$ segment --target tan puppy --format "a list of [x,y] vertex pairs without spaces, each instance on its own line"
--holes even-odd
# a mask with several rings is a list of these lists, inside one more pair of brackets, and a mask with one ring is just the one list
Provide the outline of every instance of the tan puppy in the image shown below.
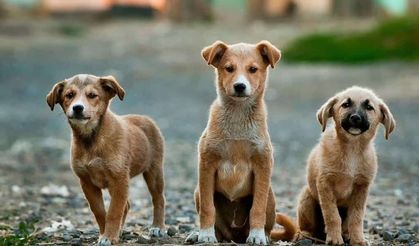
[[273,151],[267,126],[267,115],[264,97],[269,65],[273,68],[280,58],[280,51],[267,41],[263,41],[255,45],[242,43],[231,45],[218,41],[202,50],[202,55],[206,62],[215,68],[216,76],[216,87],[218,96],[211,106],[208,124],[199,141],[199,180],[195,195],[195,200],[200,222],[200,228],[198,242],[203,243],[214,243],[218,241],[229,241],[267,244],[266,237],[274,226],[275,208],[274,195],[271,188],[271,178],[273,163]]
[[[116,95],[122,100],[125,94],[124,90],[112,76],[100,77],[80,74],[55,84],[51,91],[47,96],[48,104],[52,111],[55,104],[60,104],[67,117],[72,130],[71,161],[72,169],[79,178],[82,189],[99,226],[101,235],[98,245],[108,245],[118,242],[118,238],[130,206],[128,199],[128,190],[130,178],[142,173],[151,194],[154,208],[153,228],[149,231],[152,236],[162,236],[164,232],[164,216],[165,198],[163,192],[164,187],[163,172],[163,155],[164,141],[159,129],[151,119],[145,116],[133,115],[119,116],[110,111],[108,107],[111,99]],[[101,189],[108,189],[111,197],[109,209],[105,211]]]
[[389,134],[395,129],[395,121],[387,105],[370,90],[358,87],[351,87],[337,94],[331,98],[318,110],[317,118],[325,132],[328,118],[332,117],[335,124],[334,128],[329,128],[322,136],[318,145],[312,150],[307,162],[307,174],[308,184],[301,193],[298,208],[298,225],[301,232],[300,238],[306,236],[310,236],[326,240],[327,244],[340,245],[344,243],[343,236],[353,245],[366,245],[363,230],[363,221],[369,188],[376,174],[377,168],[377,158],[373,141],[380,123],[385,126],[385,138],[388,139]]

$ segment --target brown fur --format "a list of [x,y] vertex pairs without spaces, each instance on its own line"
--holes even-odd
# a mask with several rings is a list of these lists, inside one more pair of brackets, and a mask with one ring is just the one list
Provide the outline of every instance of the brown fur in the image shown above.
[[[307,173],[308,185],[303,189],[299,199],[298,212],[298,225],[301,232],[299,238],[306,236],[315,237],[325,240],[327,244],[342,245],[344,237],[350,241],[351,245],[366,245],[363,232],[363,221],[369,188],[374,179],[377,169],[377,158],[373,141],[380,123],[385,126],[385,139],[394,130],[395,121],[387,105],[370,90],[358,87],[352,87],[337,94],[326,102],[318,111],[317,116],[324,132],[326,128],[328,118],[333,117],[336,127],[327,129],[321,138],[319,143],[310,153],[307,163]],[[373,110],[365,110],[370,126],[367,131],[355,136],[347,132],[342,126],[343,119],[349,111],[359,107],[367,99]],[[343,104],[349,97],[354,105],[346,109]]]
[[[163,174],[163,155],[164,141],[159,129],[151,119],[145,116],[135,115],[119,116],[110,111],[108,107],[111,99],[116,95],[122,100],[125,93],[121,86],[112,76],[98,77],[91,75],[78,75],[56,84],[46,98],[48,103],[52,110],[55,104],[60,104],[68,118],[72,131],[71,158],[71,165],[74,172],[79,178],[82,189],[99,226],[101,237],[99,244],[104,246],[110,242],[116,243],[130,206],[128,200],[128,190],[130,178],[142,173],[147,184],[152,197],[154,208],[153,226],[164,230],[164,212],[165,200],[163,192],[164,185]],[[72,107],[76,104],[84,104],[83,120],[74,119],[74,114]],[[111,201],[108,211],[105,211],[101,189],[109,189]]]
[[[233,45],[228,45],[218,40],[212,45],[203,49],[202,54],[207,63],[215,67],[216,75],[216,85],[218,97],[211,106],[208,124],[199,141],[199,180],[195,195],[195,200],[200,222],[200,232],[201,242],[215,242],[214,238],[202,240],[202,230],[208,230],[215,227],[216,240],[221,241],[228,241],[245,242],[254,239],[248,236],[251,229],[260,229],[268,235],[274,225],[275,209],[275,201],[271,186],[271,178],[273,163],[273,151],[267,127],[264,97],[268,72],[268,66],[274,67],[280,58],[280,52],[266,40],[254,45],[241,43]],[[233,85],[239,78],[245,78],[249,83],[252,89],[247,97],[235,97]],[[251,67],[257,68],[257,72],[251,73]],[[228,71],[228,67],[234,69]]]

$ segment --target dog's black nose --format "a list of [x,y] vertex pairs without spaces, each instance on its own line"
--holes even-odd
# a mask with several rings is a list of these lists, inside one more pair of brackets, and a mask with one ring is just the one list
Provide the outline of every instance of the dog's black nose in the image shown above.
[[84,108],[84,106],[82,105],[74,105],[73,108],[73,110],[75,114],[79,114],[83,112]]
[[362,119],[361,119],[360,115],[356,114],[352,114],[350,117],[350,122],[354,124],[356,124],[360,123]]
[[235,83],[234,85],[234,89],[237,93],[241,93],[245,91],[246,87],[247,86],[243,83]]

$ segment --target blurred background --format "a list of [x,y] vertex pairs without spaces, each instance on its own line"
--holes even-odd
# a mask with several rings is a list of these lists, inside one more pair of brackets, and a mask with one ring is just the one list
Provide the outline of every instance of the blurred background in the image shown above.
[[[277,199],[277,210],[295,215],[295,203],[299,192],[305,183],[305,158],[320,136],[320,128],[315,117],[316,110],[332,95],[352,85],[370,87],[387,102],[397,121],[397,128],[388,141],[384,140],[382,126],[378,132],[376,142],[379,160],[379,171],[371,193],[365,225],[367,236],[375,245],[386,240],[398,244],[413,244],[418,242],[419,218],[418,204],[419,142],[419,0],[109,0],[0,0],[0,244],[13,245],[46,242],[78,245],[93,242],[97,237],[97,228],[69,165],[70,131],[64,115],[59,107],[51,113],[44,98],[55,82],[79,73],[115,76],[127,92],[124,102],[113,99],[112,110],[119,114],[133,113],[149,115],[157,121],[166,139],[166,167],[167,223],[176,234],[165,243],[181,243],[187,234],[197,226],[192,194],[196,181],[196,143],[206,125],[209,106],[216,96],[213,69],[205,64],[200,55],[201,49],[217,40],[232,43],[242,42],[255,43],[265,38],[282,50],[282,59],[277,67],[271,71],[266,97],[268,107],[270,133],[275,149],[275,170],[272,180]],[[151,202],[142,178],[134,178],[131,187],[132,208],[123,237],[123,243],[154,243],[145,237],[139,241],[138,234],[150,224]]]

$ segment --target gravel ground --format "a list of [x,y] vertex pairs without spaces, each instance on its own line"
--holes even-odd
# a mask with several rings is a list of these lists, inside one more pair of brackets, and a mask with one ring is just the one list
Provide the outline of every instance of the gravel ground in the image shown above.
[[[0,23],[0,202],[0,235],[25,235],[25,226],[31,231],[30,223],[36,221],[35,227],[42,231],[32,235],[41,245],[68,244],[77,245],[95,243],[98,235],[97,227],[68,164],[70,131],[60,110],[50,112],[45,102],[45,96],[55,82],[77,73],[114,74],[127,91],[126,101],[114,100],[112,107],[115,112],[148,114],[156,120],[166,138],[166,194],[167,202],[166,221],[171,237],[160,240],[150,239],[147,234],[152,208],[148,192],[141,177],[132,180],[130,191],[131,208],[121,240],[123,245],[148,244],[182,244],[187,234],[197,229],[196,216],[192,195],[196,182],[196,143],[206,123],[209,106],[215,96],[212,71],[200,58],[200,49],[218,39],[230,42],[256,42],[265,38],[280,47],[295,36],[314,30],[327,30],[337,27],[330,24],[312,24],[290,23],[278,25],[255,24],[247,26],[190,24],[176,27],[163,22],[152,23],[140,21],[106,21],[86,24],[42,20],[38,22],[18,21],[5,21]],[[320,128],[315,118],[315,111],[325,100],[336,92],[354,84],[371,87],[388,103],[398,123],[396,131],[385,142],[381,128],[376,141],[379,159],[379,171],[370,195],[365,222],[365,233],[372,245],[414,245],[418,243],[419,217],[418,203],[419,145],[419,132],[417,128],[419,120],[419,64],[389,62],[385,63],[346,66],[325,64],[317,65],[283,63],[271,72],[269,88],[266,97],[268,106],[270,131],[275,148],[275,166],[273,182],[277,205],[277,210],[295,216],[296,197],[305,183],[305,159],[319,137]],[[69,26],[78,34],[65,34],[62,30]],[[16,229],[20,222],[27,222],[20,229]]]

